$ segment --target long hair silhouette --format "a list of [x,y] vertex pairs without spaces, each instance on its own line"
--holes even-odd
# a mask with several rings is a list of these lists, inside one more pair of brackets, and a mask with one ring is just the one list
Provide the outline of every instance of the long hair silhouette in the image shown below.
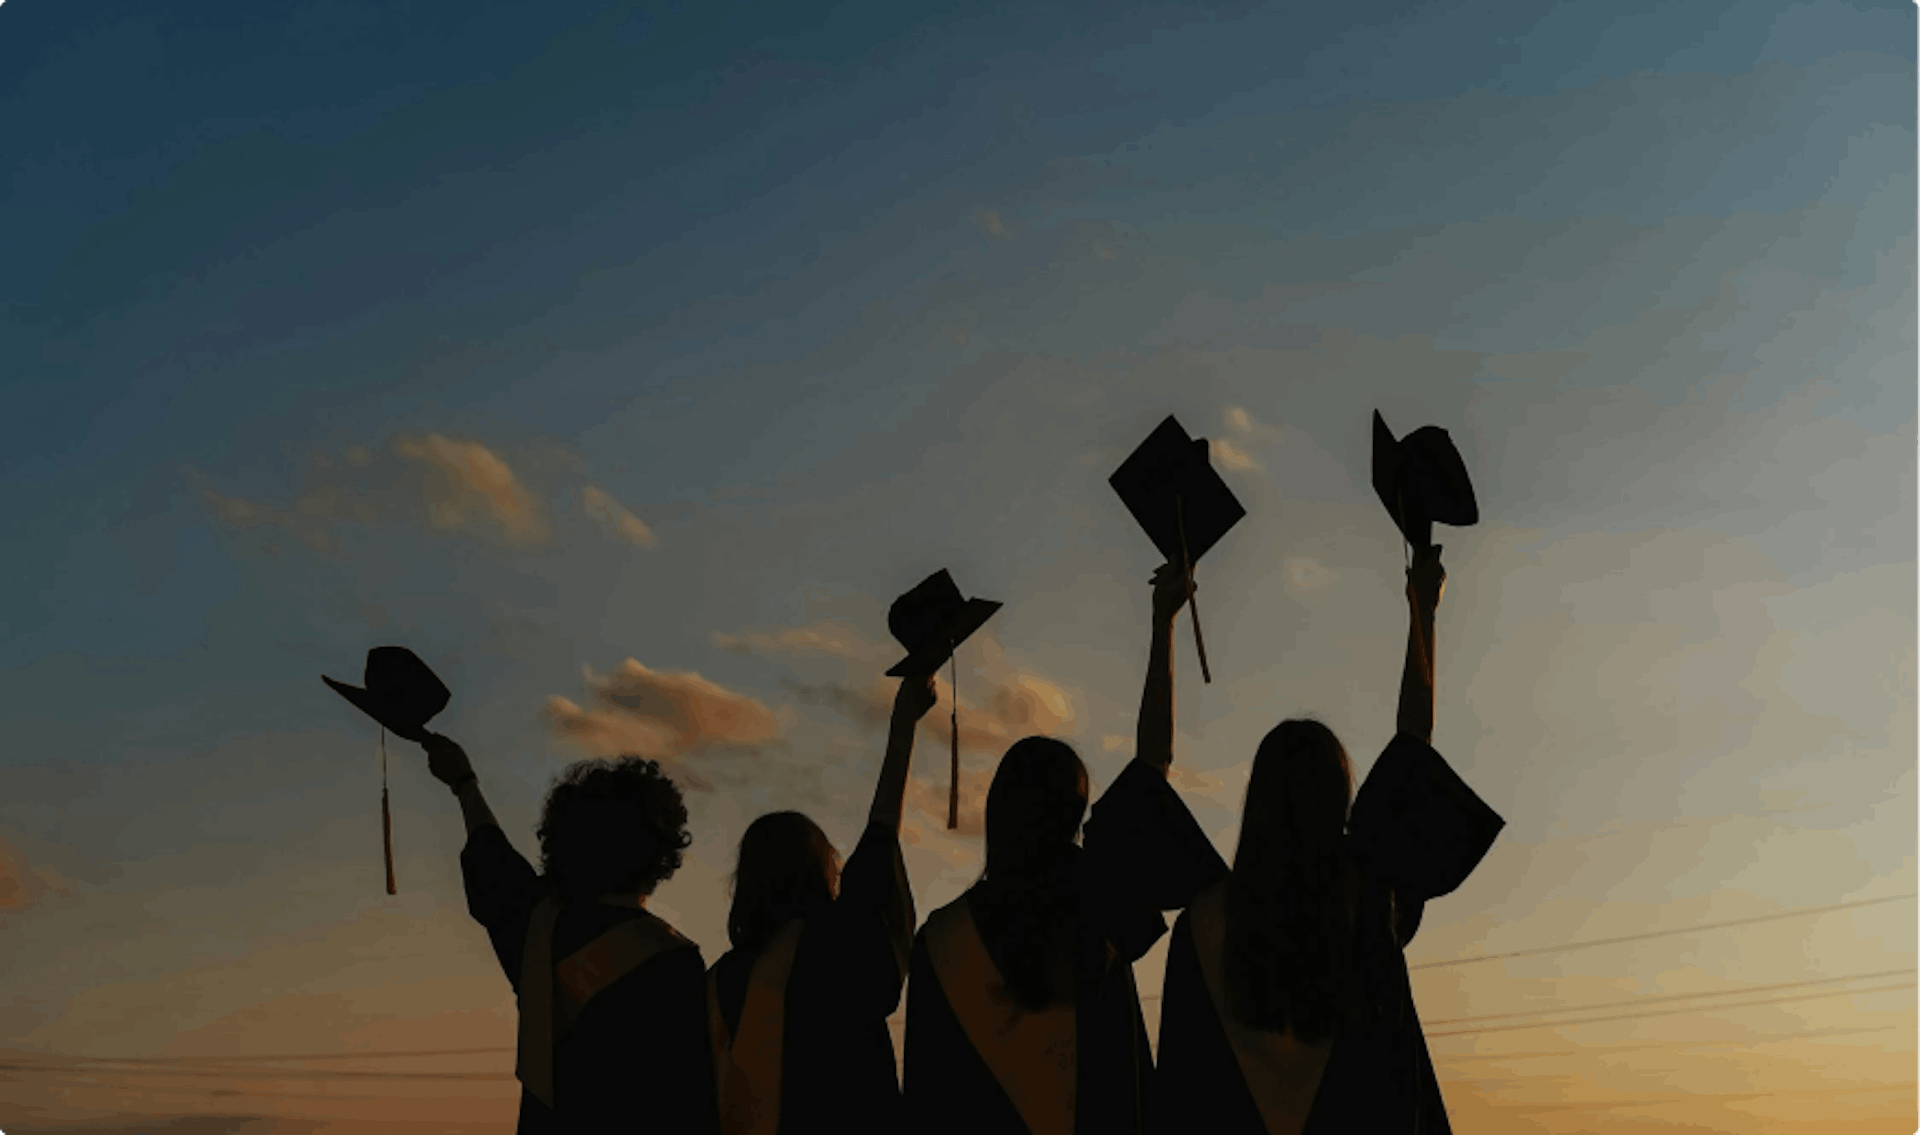
[[1357,941],[1344,848],[1344,829],[1353,794],[1352,766],[1342,745],[1328,726],[1313,720],[1287,720],[1269,732],[1258,747],[1246,793],[1241,830],[1225,896],[1224,979],[1230,1010],[1245,1025],[1267,1031],[1289,1031],[1304,1043],[1319,1043],[1355,1018],[1361,988],[1357,968]]
[[1053,737],[1033,736],[1014,743],[1003,756],[988,792],[985,812],[986,864],[982,882],[970,898],[987,919],[1009,929],[1005,957],[996,957],[1010,996],[1024,1009],[1038,1010],[1061,998],[1063,992],[1050,978],[1051,966],[1074,949],[1079,910],[1073,872],[1077,847],[1074,841],[1088,805],[1088,777],[1083,763],[1071,747]]
[[759,950],[790,918],[803,917],[832,903],[837,891],[840,856],[820,827],[804,814],[792,810],[765,814],[751,823],[741,837],[733,883],[733,894],[727,929],[733,947],[750,953]]

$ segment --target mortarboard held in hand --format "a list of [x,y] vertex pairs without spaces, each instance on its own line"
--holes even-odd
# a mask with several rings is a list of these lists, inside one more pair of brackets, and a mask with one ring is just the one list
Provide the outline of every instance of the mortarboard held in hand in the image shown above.
[[1207,440],[1191,438],[1171,414],[1151,433],[1108,480],[1118,495],[1167,561],[1183,565],[1189,581],[1189,602],[1204,681],[1211,682],[1197,606],[1191,592],[1193,567],[1245,514],[1245,510],[1210,464]]
[[[929,676],[951,659],[958,645],[972,635],[1003,605],[997,601],[964,598],[946,570],[941,569],[895,600],[888,612],[889,630],[908,652],[908,656],[887,671],[888,676],[911,678]],[[957,666],[956,662],[952,694],[950,791],[948,829],[957,828],[958,732],[957,719]]]
[[1432,523],[1439,522],[1454,526],[1476,525],[1479,518],[1474,492],[1463,461],[1446,430],[1430,424],[1396,440],[1376,409],[1373,418],[1372,482],[1377,494],[1409,545],[1423,552],[1432,547]]
[[[451,695],[444,683],[411,650],[387,645],[369,650],[364,672],[364,688],[350,686],[323,675],[326,684],[383,727],[401,737],[422,744],[426,739],[425,724],[447,706]],[[388,895],[397,894],[393,857],[389,799],[386,781],[384,733],[382,747],[382,815]]]

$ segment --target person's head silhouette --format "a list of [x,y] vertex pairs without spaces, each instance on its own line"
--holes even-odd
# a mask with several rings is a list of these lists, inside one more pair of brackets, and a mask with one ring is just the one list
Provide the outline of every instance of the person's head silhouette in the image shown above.
[[1256,751],[1243,808],[1242,824],[1227,892],[1225,970],[1229,999],[1238,1018],[1255,1027],[1292,1033],[1303,1042],[1316,1043],[1332,1033],[1341,1014],[1352,943],[1343,839],[1353,792],[1352,767],[1342,744],[1327,726],[1314,720],[1287,720],[1270,730]]
[[739,846],[728,929],[733,948],[751,952],[763,945],[790,919],[801,918],[833,901],[837,893],[840,856],[823,831],[806,815],[790,810],[760,816],[743,833]]
[[589,901],[610,895],[625,898],[645,896],[677,870],[692,839],[687,831],[688,813],[680,790],[654,760],[627,756],[611,761],[589,760],[569,765],[548,794],[538,829],[543,871],[569,900]]
[[1088,777],[1083,762],[1069,745],[1051,737],[1031,736],[1013,744],[1003,756],[990,787],[985,808],[986,862],[983,880],[971,897],[977,914],[1004,928],[1003,949],[996,957],[1009,993],[1024,1009],[1039,1009],[1071,994],[1060,986],[1057,967],[1070,956],[1078,911],[1072,873],[1077,849],[1075,840],[1088,806]]
[[1051,737],[1031,736],[1013,744],[1002,758],[989,789],[985,811],[986,877],[1030,875],[1053,867],[1072,845],[1088,806],[1088,780],[1085,766],[1070,745]]

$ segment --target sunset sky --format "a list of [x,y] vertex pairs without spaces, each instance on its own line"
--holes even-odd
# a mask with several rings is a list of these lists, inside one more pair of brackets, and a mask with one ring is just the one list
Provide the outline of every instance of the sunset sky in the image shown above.
[[[866,816],[892,683],[886,604],[936,568],[1004,607],[960,655],[963,827],[945,831],[947,686],[920,739],[903,843],[921,917],[978,877],[983,790],[1005,745],[1032,731],[1069,739],[1102,788],[1130,756],[1156,555],[1105,479],[1167,413],[1201,437],[1250,515],[1199,565],[1200,606],[1214,681],[1206,686],[1182,615],[1175,783],[1229,858],[1253,746],[1281,718],[1313,713],[1340,734],[1362,775],[1391,736],[1406,624],[1402,544],[1368,484],[1369,418],[1449,430],[1476,484],[1482,523],[1446,529],[1435,745],[1508,825],[1468,883],[1432,905],[1408,956],[1415,969],[1415,989],[1456,1131],[1902,1133],[1915,1125],[1915,6],[1906,0],[1118,6],[500,5],[414,0],[152,7],[15,0],[0,7],[0,350],[4,609],[0,837],[0,1130],[127,1130],[174,1117],[173,1135],[274,1132],[511,1130],[514,999],[460,891],[458,807],[411,744],[388,739],[399,895],[383,893],[378,730],[318,680],[358,680],[369,646],[412,647],[455,691],[434,727],[464,743],[509,837],[531,856],[541,794],[567,762],[629,750],[659,757],[690,783],[694,846],[652,906],[718,958],[736,839],[758,813],[800,808],[849,851]],[[1164,945],[1136,967],[1144,996],[1159,994]],[[232,1060],[305,1053],[298,1075]]]

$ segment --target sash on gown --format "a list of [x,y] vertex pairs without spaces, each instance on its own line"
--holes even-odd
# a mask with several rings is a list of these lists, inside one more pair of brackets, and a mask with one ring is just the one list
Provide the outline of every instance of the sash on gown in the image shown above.
[[1290,1034],[1258,1030],[1245,1025],[1230,1012],[1224,989],[1225,881],[1204,890],[1187,910],[1197,959],[1213,1007],[1269,1135],[1298,1135],[1305,1125],[1333,1047],[1333,1039],[1308,1046]]
[[1056,1003],[1041,1011],[1022,1010],[1010,995],[981,938],[964,896],[930,915],[925,926],[926,947],[934,973],[966,1037],[1008,1097],[1032,1135],[1072,1135],[1075,1124],[1077,1065],[1077,1015],[1070,959],[1053,974]]
[[746,997],[740,1014],[738,1034],[730,1038],[719,1003],[717,964],[707,975],[707,992],[710,1029],[723,1135],[772,1135],[779,1125],[786,990],[804,921],[795,918],[786,923],[764,947],[749,973]]
[[555,1109],[554,1056],[555,1046],[569,1034],[587,1004],[608,986],[666,950],[694,945],[658,917],[642,909],[640,918],[621,922],[554,966],[552,959],[552,938],[562,905],[557,895],[541,899],[531,913],[519,989],[520,1010],[516,1076],[548,1109]]

